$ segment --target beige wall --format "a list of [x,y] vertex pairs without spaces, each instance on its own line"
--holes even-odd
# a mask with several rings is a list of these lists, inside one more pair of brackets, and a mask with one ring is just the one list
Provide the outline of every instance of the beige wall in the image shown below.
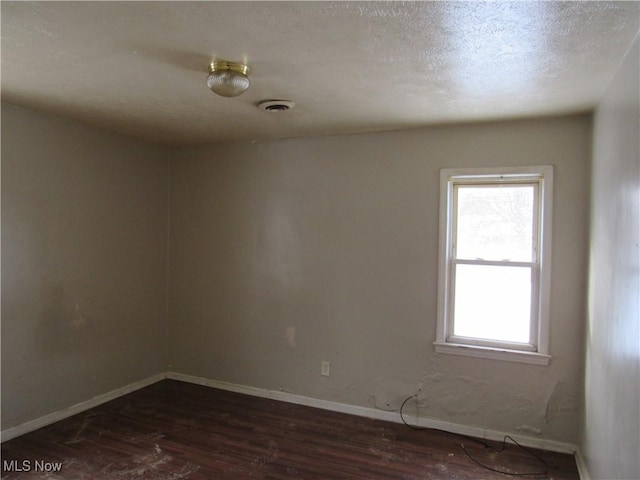
[[6,429],[164,371],[166,362],[166,290],[167,190],[168,168],[166,151],[125,137],[82,126],[60,118],[47,116],[4,104],[2,111],[2,429]]
[[593,165],[588,317],[586,344],[585,404],[581,448],[592,479],[640,479],[640,343],[640,138],[640,51],[637,37],[621,67],[598,106],[594,121],[594,148]]
[[[170,208],[169,371],[287,392],[356,405],[397,411],[402,400],[420,389],[421,415],[448,421],[576,443],[582,372],[591,119],[588,115],[551,119],[422,129],[410,131],[300,139],[254,144],[233,144],[176,150],[172,154]],[[550,348],[553,359],[548,367],[435,354],[438,223],[438,171],[445,167],[518,165],[551,164],[556,166]],[[320,376],[320,361],[331,360],[331,377]]]
[[[2,426],[3,430],[166,370],[351,404],[396,411],[403,399],[419,390],[422,416],[570,442],[577,441],[578,408],[580,403],[588,209],[588,173],[591,120],[589,116],[422,129],[410,131],[224,145],[173,150],[170,193],[170,270],[167,274],[167,150],[8,105],[2,105]],[[437,276],[438,170],[447,166],[556,164],[556,186],[550,366],[544,367],[434,354]],[[169,360],[166,364],[166,284],[169,277]],[[332,361],[331,377],[320,376],[320,361]]]

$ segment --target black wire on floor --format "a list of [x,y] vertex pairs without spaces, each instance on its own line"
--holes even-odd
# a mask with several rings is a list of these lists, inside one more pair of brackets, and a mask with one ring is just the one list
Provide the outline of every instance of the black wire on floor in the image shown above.
[[496,448],[480,439],[469,436],[435,428],[423,427],[417,427],[406,422],[403,414],[403,410],[407,402],[413,398],[418,398],[415,394],[404,400],[400,408],[400,417],[405,426],[415,430],[432,431],[440,432],[469,440],[480,444],[487,448],[499,453],[504,451],[507,443],[507,439],[514,443],[518,447],[535,459],[542,465],[541,471],[532,472],[514,473],[496,469],[482,463],[476,459],[468,452],[463,443],[459,444],[469,459],[481,467],[485,469],[493,472],[511,476],[548,476],[548,466],[545,460],[531,450],[519,443],[509,435],[505,435],[500,448]]

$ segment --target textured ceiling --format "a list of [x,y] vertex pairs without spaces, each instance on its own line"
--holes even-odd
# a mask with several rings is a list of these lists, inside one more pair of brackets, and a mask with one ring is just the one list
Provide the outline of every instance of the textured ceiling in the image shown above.
[[[433,124],[560,114],[591,110],[599,98],[639,28],[639,2],[20,2],[1,2],[2,101],[72,117],[102,127],[161,143],[186,144],[245,139],[249,140],[405,128]],[[212,57],[249,63],[251,86],[245,94],[234,98],[217,97],[206,88],[207,66]],[[290,99],[299,106],[290,112],[268,113],[255,107],[262,99]]]

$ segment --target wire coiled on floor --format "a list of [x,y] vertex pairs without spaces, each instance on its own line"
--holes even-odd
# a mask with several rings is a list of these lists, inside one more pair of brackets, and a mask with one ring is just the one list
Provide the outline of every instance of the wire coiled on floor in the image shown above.
[[548,466],[545,460],[528,448],[519,443],[509,435],[505,435],[500,448],[496,448],[481,440],[470,436],[447,431],[435,428],[424,427],[420,427],[409,424],[404,417],[403,411],[407,402],[413,398],[417,398],[417,395],[413,395],[404,400],[400,408],[400,416],[404,425],[414,430],[418,430],[440,432],[469,440],[482,445],[486,448],[492,450],[497,453],[501,453],[506,449],[507,439],[514,443],[514,444],[540,463],[542,467],[541,471],[533,472],[514,473],[496,469],[482,463],[475,458],[468,452],[463,443],[460,443],[461,448],[468,458],[481,467],[485,469],[493,472],[511,476],[548,476]]

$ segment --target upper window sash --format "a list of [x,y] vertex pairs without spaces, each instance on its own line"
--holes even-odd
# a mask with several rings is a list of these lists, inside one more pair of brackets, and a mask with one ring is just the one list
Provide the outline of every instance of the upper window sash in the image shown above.
[[[448,239],[450,243],[448,250],[448,259],[460,259],[473,260],[513,262],[522,262],[527,260],[493,259],[487,259],[479,257],[470,257],[460,256],[457,249],[458,233],[458,200],[460,188],[471,186],[478,188],[513,187],[531,187],[533,193],[532,208],[531,250],[529,260],[532,264],[538,263],[539,259],[540,227],[541,211],[540,194],[543,178],[539,175],[511,175],[491,176],[487,175],[479,177],[456,177],[449,180],[450,200],[449,216],[448,220],[450,227]],[[499,181],[494,180],[499,177]]]

